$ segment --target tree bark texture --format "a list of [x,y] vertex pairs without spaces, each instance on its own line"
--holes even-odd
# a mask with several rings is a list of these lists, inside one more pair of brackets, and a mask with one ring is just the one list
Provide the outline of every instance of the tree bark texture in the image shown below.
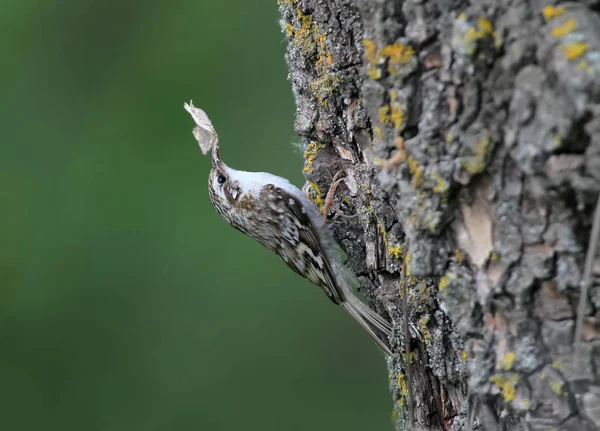
[[[467,400],[474,400],[475,429],[600,430],[600,287],[592,282],[585,312],[583,339],[576,352],[574,333],[584,263],[600,181],[600,2],[558,3],[542,0],[279,0],[282,29],[288,38],[287,60],[297,105],[295,128],[307,144],[304,169],[308,193],[324,212],[331,208],[325,199],[334,175],[341,170],[345,176],[332,199],[339,211],[357,217],[328,218],[336,237],[347,253],[349,267],[360,277],[367,300],[393,323],[392,345],[398,355],[387,361],[398,429],[409,429],[405,360],[411,360],[415,422],[412,429],[443,430],[467,429]],[[402,279],[406,282],[410,336],[403,332]],[[407,338],[412,357],[406,358]]]

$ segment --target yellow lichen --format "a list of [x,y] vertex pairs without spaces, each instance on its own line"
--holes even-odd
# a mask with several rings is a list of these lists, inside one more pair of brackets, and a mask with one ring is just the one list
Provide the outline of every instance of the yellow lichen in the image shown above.
[[552,29],[552,35],[555,37],[563,37],[571,33],[576,29],[576,25],[574,19],[570,18],[567,20],[562,24]]
[[390,255],[398,259],[402,257],[402,249],[400,244],[399,244],[395,246],[388,246],[387,250]]
[[418,161],[413,158],[412,156],[408,156],[407,161],[408,166],[411,174],[415,172],[418,168]]
[[569,44],[560,46],[561,51],[564,53],[567,59],[572,60],[577,58],[584,54],[587,50],[588,46],[585,42],[574,42]]
[[305,172],[309,172],[311,168],[315,158],[318,152],[322,146],[322,142],[311,142],[308,146],[304,153],[305,165],[303,169]]
[[373,64],[378,62],[377,55],[377,48],[373,40],[369,39],[364,39],[363,41],[363,45],[365,49],[365,55],[368,62]]
[[378,126],[376,126],[373,128],[375,140],[378,141],[382,141],[383,139],[382,131],[380,127]]
[[516,395],[515,382],[511,381],[506,381],[502,388],[502,394],[506,402],[510,402],[515,399]]
[[553,18],[561,15],[565,13],[566,11],[564,7],[560,6],[557,7],[552,5],[547,5],[542,11],[542,13],[544,17],[547,21]]
[[555,360],[552,364],[552,368],[560,370],[562,369],[562,366],[560,362],[556,361]]
[[394,129],[401,131],[403,127],[404,119],[404,111],[402,105],[397,100],[397,95],[395,91],[391,91],[390,96],[391,100],[390,105],[385,105],[379,108],[379,118],[382,124],[389,124],[393,125]]
[[516,384],[519,378],[519,374],[513,373],[506,376],[495,374],[491,377],[491,381],[500,389],[505,401],[510,402],[514,400],[516,396]]
[[363,44],[365,48],[365,55],[368,64],[367,69],[367,73],[370,79],[377,80],[382,77],[382,73],[379,67],[380,58],[378,54],[377,48],[373,40],[369,39],[364,39]]
[[446,192],[449,188],[449,185],[447,181],[446,181],[437,170],[432,173],[433,178],[435,179],[436,183],[435,187],[433,188],[433,192],[441,194]]
[[313,25],[311,16],[304,15],[301,11],[299,7],[296,7],[296,14],[299,27],[294,29],[294,38],[292,42],[294,46],[300,50],[305,55],[309,55],[315,51],[316,27]]
[[459,248],[456,248],[455,251],[455,256],[456,260],[459,264],[463,262],[463,258],[461,252]]
[[339,84],[340,78],[333,73],[331,69],[334,63],[333,54],[327,50],[326,36],[313,21],[312,17],[303,13],[295,0],[287,0],[285,3],[281,1],[280,5],[284,5],[294,6],[295,14],[295,19],[290,23],[286,23],[284,30],[286,34],[290,39],[290,43],[304,56],[309,57],[316,53],[317,59],[315,63],[315,69],[316,77],[313,81],[310,86],[313,95],[323,106],[327,106],[327,99],[330,94],[339,89]]
[[379,113],[379,118],[381,123],[385,124],[391,121],[390,107],[387,105],[380,107],[378,111]]
[[293,33],[293,27],[290,23],[286,23],[285,26],[285,32],[288,38],[292,37]]
[[396,44],[388,45],[381,49],[379,53],[381,56],[389,58],[388,67],[389,74],[395,75],[401,72],[402,66],[409,64],[414,60],[415,53],[413,48],[397,42]]
[[555,134],[552,138],[552,144],[551,144],[553,149],[558,149],[562,144],[562,138],[560,134]]
[[468,358],[468,354],[466,350],[463,350],[461,356],[462,361],[465,362],[466,362],[467,358]]
[[467,49],[467,54],[472,55],[475,51],[476,46],[475,42],[480,39],[480,35],[476,28],[470,27],[465,33],[463,40],[464,44]]
[[427,345],[431,342],[432,339],[431,334],[427,327],[427,325],[429,322],[429,317],[425,316],[418,320],[419,328],[423,336],[424,343]]
[[[387,233],[383,225],[377,216],[375,214],[376,223],[382,236],[383,241],[386,247],[389,247],[389,245],[387,237]],[[370,206],[368,206],[367,209],[371,214],[374,214],[374,209]]]
[[[387,251],[390,256],[397,258],[401,258],[403,254],[402,248],[400,244],[392,245],[390,244],[387,233],[381,221],[375,216],[377,226],[382,237],[382,240]],[[368,206],[366,210],[372,214],[374,213],[372,207]]]
[[432,219],[428,224],[428,229],[431,233],[435,233],[436,230],[438,225],[439,221],[435,219]]
[[419,301],[422,305],[427,306],[427,302],[428,302],[431,296],[430,290],[426,282],[423,279],[419,285],[418,294],[418,298],[413,298],[413,301],[419,300]]
[[551,383],[551,390],[558,395],[561,395],[562,393],[562,383],[558,381],[555,381]]
[[494,374],[491,378],[492,381],[497,387],[501,388],[504,382],[504,380],[502,376],[498,374]]
[[[495,45],[498,49],[502,44],[502,40],[494,29],[490,20],[484,17],[480,17],[477,21],[476,27],[472,26],[466,30],[463,36],[463,42],[465,50],[469,55],[473,55],[477,46],[477,41],[483,39],[490,37],[494,39]],[[459,15],[459,19],[465,20],[466,16],[463,14]]]
[[309,197],[315,204],[318,208],[321,213],[325,210],[324,209],[325,202],[323,198],[323,194],[318,186],[315,182],[309,182]]
[[380,69],[376,66],[372,64],[369,64],[367,69],[367,73],[369,78],[374,80],[378,80],[382,77],[382,73]]
[[388,57],[395,62],[402,62],[407,60],[410,56],[414,55],[414,51],[411,46],[406,46],[400,43],[395,43],[397,44],[387,45],[381,50],[381,54]]
[[331,68],[334,62],[332,53],[327,50],[326,40],[326,36],[315,27],[315,39],[317,46],[317,56],[318,58],[315,64],[315,69],[319,77],[311,83],[311,89],[312,93],[323,106],[327,106],[327,97],[335,91],[339,89],[340,78],[331,72]]
[[315,97],[323,106],[327,106],[327,97],[335,91],[339,89],[339,83],[340,79],[336,76],[331,74],[327,74],[323,76],[312,81],[310,85],[311,91]]
[[461,166],[468,172],[475,174],[481,173],[485,168],[493,151],[494,147],[493,143],[488,134],[486,132],[474,146],[474,155],[462,161]]
[[492,35],[494,31],[493,28],[492,24],[487,18],[481,17],[480,17],[477,22],[478,31],[482,37],[490,35]]
[[315,66],[317,73],[322,74],[327,72],[329,68],[333,65],[333,57],[332,53],[327,50],[326,45],[326,38],[324,34],[319,33],[316,38],[318,49],[318,59]]
[[399,43],[388,45],[378,50],[373,40],[369,39],[365,39],[362,44],[365,48],[365,56],[368,65],[367,70],[368,76],[372,79],[377,80],[381,78],[382,74],[380,67],[388,59],[388,71],[391,75],[395,75],[399,74],[404,66],[414,63],[415,59],[415,54],[414,49],[410,46]]
[[589,63],[586,59],[583,59],[579,61],[576,67],[577,67],[577,69],[584,71],[591,74],[592,72],[593,74],[593,69]]
[[445,275],[441,277],[438,284],[438,288],[440,291],[445,289],[447,286],[449,281],[449,277]]
[[320,55],[319,58],[315,64],[315,66],[317,73],[321,74],[326,73],[329,68],[333,63],[333,57],[331,53],[327,52],[328,53],[324,53],[321,57]]
[[404,374],[400,373],[396,375],[397,384],[398,382],[398,387],[400,394],[404,396],[408,395],[408,389],[406,380]]
[[515,352],[508,352],[502,359],[500,362],[500,367],[504,370],[508,370],[512,369],[516,355]]
[[501,48],[503,44],[503,40],[501,36],[499,35],[497,31],[492,32],[492,36],[494,40],[494,44],[495,48],[499,49]]
[[409,156],[407,160],[408,167],[410,172],[412,176],[411,181],[411,186],[414,188],[418,187],[421,183],[423,178],[423,171],[419,166],[418,161],[411,156]]
[[393,102],[391,105],[391,113],[390,118],[396,130],[400,131],[402,127],[404,119],[404,112],[402,108],[402,105],[398,102]]
[[421,168],[417,168],[414,172],[412,176],[411,181],[410,183],[413,188],[417,188],[418,187],[422,184],[423,180],[423,171]]

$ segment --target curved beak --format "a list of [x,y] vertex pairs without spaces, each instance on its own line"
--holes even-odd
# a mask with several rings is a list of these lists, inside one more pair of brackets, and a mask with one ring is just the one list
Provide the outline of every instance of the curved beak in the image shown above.
[[212,146],[212,156],[211,154],[212,167],[218,169],[222,169],[222,167],[223,163],[220,157],[219,151],[218,142],[214,142]]

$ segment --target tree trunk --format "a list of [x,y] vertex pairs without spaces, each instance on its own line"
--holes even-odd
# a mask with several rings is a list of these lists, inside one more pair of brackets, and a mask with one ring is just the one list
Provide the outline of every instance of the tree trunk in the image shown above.
[[[410,387],[414,401],[414,429],[455,430],[467,428],[468,399],[474,400],[475,429],[600,430],[600,288],[591,283],[580,344],[575,343],[575,328],[584,264],[600,182],[600,8],[595,0],[551,6],[547,0],[279,0],[282,28],[288,39],[287,61],[297,105],[295,129],[307,142],[304,168],[308,192],[320,209],[330,213],[329,223],[348,256],[348,265],[360,277],[367,300],[393,323],[392,346],[398,354],[388,361],[391,392],[396,405],[397,429],[410,429],[406,407]],[[337,171],[346,175],[332,199],[339,211],[355,217],[337,217],[325,198]],[[406,287],[410,337],[403,330],[403,292]],[[412,385],[406,385],[407,337],[411,351]]]

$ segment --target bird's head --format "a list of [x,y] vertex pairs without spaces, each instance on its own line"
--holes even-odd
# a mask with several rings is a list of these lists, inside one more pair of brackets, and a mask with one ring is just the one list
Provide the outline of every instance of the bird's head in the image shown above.
[[217,150],[213,152],[211,169],[208,181],[210,201],[219,215],[226,221],[235,228],[251,236],[253,232],[252,224],[257,222],[257,206],[259,202],[261,193],[265,184],[262,173],[248,172],[233,169],[224,164],[220,158]]

